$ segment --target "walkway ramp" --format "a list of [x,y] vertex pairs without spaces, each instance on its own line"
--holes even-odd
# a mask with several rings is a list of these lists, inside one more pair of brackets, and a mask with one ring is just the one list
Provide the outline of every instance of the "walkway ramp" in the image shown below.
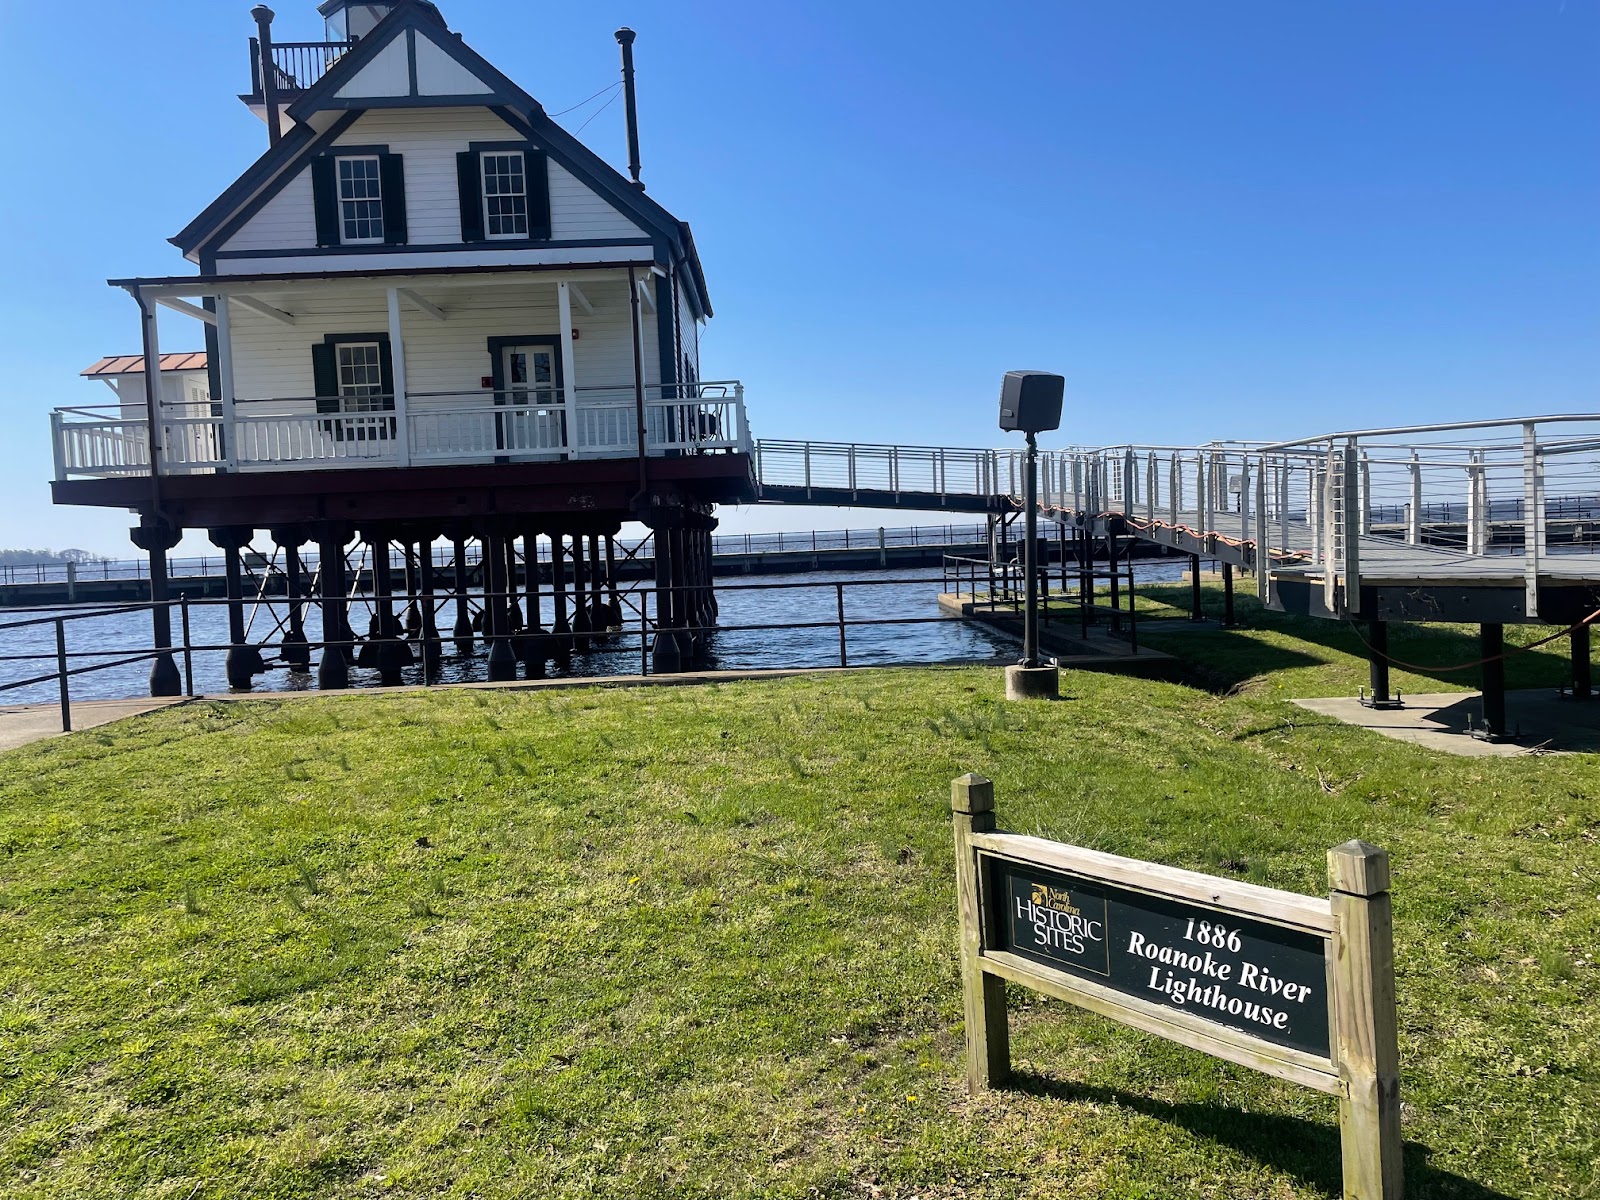
[[[1259,597],[1275,608],[1327,616],[1372,619],[1575,624],[1600,608],[1600,414],[1557,415],[1330,433],[1289,443],[1215,442],[1189,447],[1131,445],[1043,450],[1039,456],[1039,508],[1045,519],[1109,538],[1130,537],[1223,562],[1255,575]],[[762,440],[755,447],[754,466],[762,502],[975,512],[1001,517],[1021,511],[1026,459],[1020,448],[998,450]]]

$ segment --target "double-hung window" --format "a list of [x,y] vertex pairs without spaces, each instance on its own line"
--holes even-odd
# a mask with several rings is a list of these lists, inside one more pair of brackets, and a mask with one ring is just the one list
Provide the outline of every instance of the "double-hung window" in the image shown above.
[[341,242],[345,244],[375,243],[385,241],[382,189],[379,158],[376,154],[356,157],[340,157],[336,159]]
[[484,211],[484,232],[488,238],[529,238],[529,211],[526,160],[522,151],[494,151],[481,153],[482,190]]
[[318,248],[361,247],[386,244],[395,245],[407,243],[405,175],[402,155],[389,153],[384,146],[363,146],[318,156],[311,161],[311,176]]
[[381,346],[375,342],[346,342],[336,346],[337,387],[343,411],[351,413],[377,412],[393,408],[392,400],[384,395]]

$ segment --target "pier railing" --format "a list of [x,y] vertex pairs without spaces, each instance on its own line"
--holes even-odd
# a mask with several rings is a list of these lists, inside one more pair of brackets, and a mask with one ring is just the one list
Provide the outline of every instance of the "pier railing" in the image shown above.
[[[871,628],[963,623],[959,616],[867,616],[851,609],[864,590],[868,595],[885,588],[927,588],[941,577],[930,575],[912,578],[740,583],[718,583],[717,594],[822,592],[827,617],[699,626],[670,624],[662,620],[662,598],[677,592],[690,599],[693,587],[664,588],[645,582],[606,592],[616,603],[616,620],[604,631],[581,632],[519,626],[502,635],[482,632],[490,603],[515,608],[530,600],[527,590],[499,592],[475,588],[464,598],[473,618],[472,653],[459,654],[451,625],[458,597],[446,593],[397,590],[388,598],[397,614],[413,606],[432,605],[432,620],[424,623],[418,615],[409,633],[395,637],[409,648],[405,683],[426,686],[473,681],[464,676],[485,671],[482,650],[494,636],[521,647],[537,639],[550,651],[579,658],[588,650],[638,649],[639,676],[654,676],[651,648],[658,635],[828,633],[829,656],[840,668],[852,665],[850,631]],[[0,625],[0,642],[12,643],[14,633],[29,628],[51,628],[54,636],[50,651],[0,654],[0,705],[10,692],[43,686],[56,689],[64,733],[72,730],[72,680],[95,673],[132,667],[170,653],[181,674],[181,697],[203,694],[196,661],[202,656],[223,656],[235,646],[194,637],[195,610],[228,606],[229,600],[180,599],[93,608],[73,613],[20,611]],[[268,673],[289,670],[289,662],[278,652],[290,627],[291,606],[298,614],[296,625],[321,612],[319,598],[308,594],[294,599],[258,596],[252,606],[244,643],[261,651]],[[74,643],[71,630],[98,619],[154,613],[166,609],[172,629],[172,646],[106,644],[102,635]],[[373,638],[325,638],[313,627],[302,647],[307,660],[314,654],[355,652]],[[454,660],[458,668],[447,682],[426,665],[430,657],[439,662]],[[309,685],[311,667],[301,667],[302,688]],[[345,602],[359,608],[363,598],[352,592]],[[20,678],[5,678],[11,669],[29,672]],[[379,686],[374,678],[362,686]]]
[[1222,443],[1187,447],[1126,446],[1045,452],[1041,457],[1040,505],[1070,517],[1120,516],[1140,535],[1192,552],[1226,551],[1233,562],[1255,572],[1264,599],[1270,582],[1263,566],[1299,571],[1322,586],[1327,611],[1359,615],[1361,581],[1389,557],[1384,547],[1400,543],[1415,549],[1409,570],[1444,568],[1462,554],[1481,560],[1475,568],[1522,577],[1529,613],[1537,611],[1537,579],[1551,568],[1551,522],[1565,522],[1570,541],[1592,542],[1594,514],[1600,511],[1600,414],[1574,414],[1341,432],[1284,444]]
[[[989,528],[983,523],[954,524],[821,530],[801,530],[712,534],[714,557],[824,554],[837,551],[970,546],[985,544]],[[149,579],[149,559],[114,560],[107,558],[74,563],[0,564],[0,585],[57,584]],[[169,559],[169,574],[174,580],[222,578],[225,568],[221,555]],[[276,553],[245,548],[243,566],[247,575],[277,573]],[[629,557],[650,557],[645,549],[650,539],[647,535],[637,539],[618,539],[618,548]],[[541,538],[536,545],[537,560],[546,564],[552,555],[549,540]],[[319,557],[313,548],[300,555],[308,569],[315,569]],[[391,567],[399,571],[405,565],[402,553],[391,552]],[[476,560],[469,549],[469,560],[476,570]]]
[[871,494],[911,497],[942,503],[955,499],[986,500],[1021,490],[1021,455],[1015,451],[762,439],[754,446],[758,482],[767,490],[784,489],[800,498],[836,502],[871,498]]

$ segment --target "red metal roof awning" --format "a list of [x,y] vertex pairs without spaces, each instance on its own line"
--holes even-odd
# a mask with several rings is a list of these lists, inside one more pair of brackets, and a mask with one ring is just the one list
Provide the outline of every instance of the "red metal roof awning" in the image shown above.
[[[102,358],[81,372],[82,377],[95,377],[145,373],[145,361],[143,355],[123,355]],[[196,371],[205,370],[207,366],[207,355],[203,352],[163,353],[160,358],[160,368],[161,372],[178,371]]]

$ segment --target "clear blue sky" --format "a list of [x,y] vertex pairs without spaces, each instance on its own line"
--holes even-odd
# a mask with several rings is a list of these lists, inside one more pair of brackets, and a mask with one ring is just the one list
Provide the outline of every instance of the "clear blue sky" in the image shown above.
[[[637,28],[644,174],[652,195],[694,225],[718,313],[703,344],[705,374],[745,379],[757,435],[990,446],[999,374],[1021,365],[1062,371],[1069,379],[1067,442],[1293,436],[1363,424],[1600,408],[1600,0],[1067,0],[989,5],[822,0],[801,4],[438,0],[449,23],[555,113],[617,79],[616,25]],[[72,6],[0,0],[0,229],[0,346],[7,368],[0,390],[0,546],[76,546],[126,556],[126,514],[51,507],[47,410],[104,396],[76,373],[99,355],[138,349],[134,304],[104,279],[187,269],[166,241],[263,150],[266,130],[234,97],[247,86],[248,0],[82,0]],[[587,127],[583,139],[614,163],[625,162],[620,102]],[[276,0],[280,38],[318,38],[315,0]],[[813,513],[725,513],[725,528],[809,526]],[[200,342],[198,328],[164,319],[164,343]],[[879,523],[875,514],[817,513],[823,525]],[[576,130],[595,105],[562,120]]]

